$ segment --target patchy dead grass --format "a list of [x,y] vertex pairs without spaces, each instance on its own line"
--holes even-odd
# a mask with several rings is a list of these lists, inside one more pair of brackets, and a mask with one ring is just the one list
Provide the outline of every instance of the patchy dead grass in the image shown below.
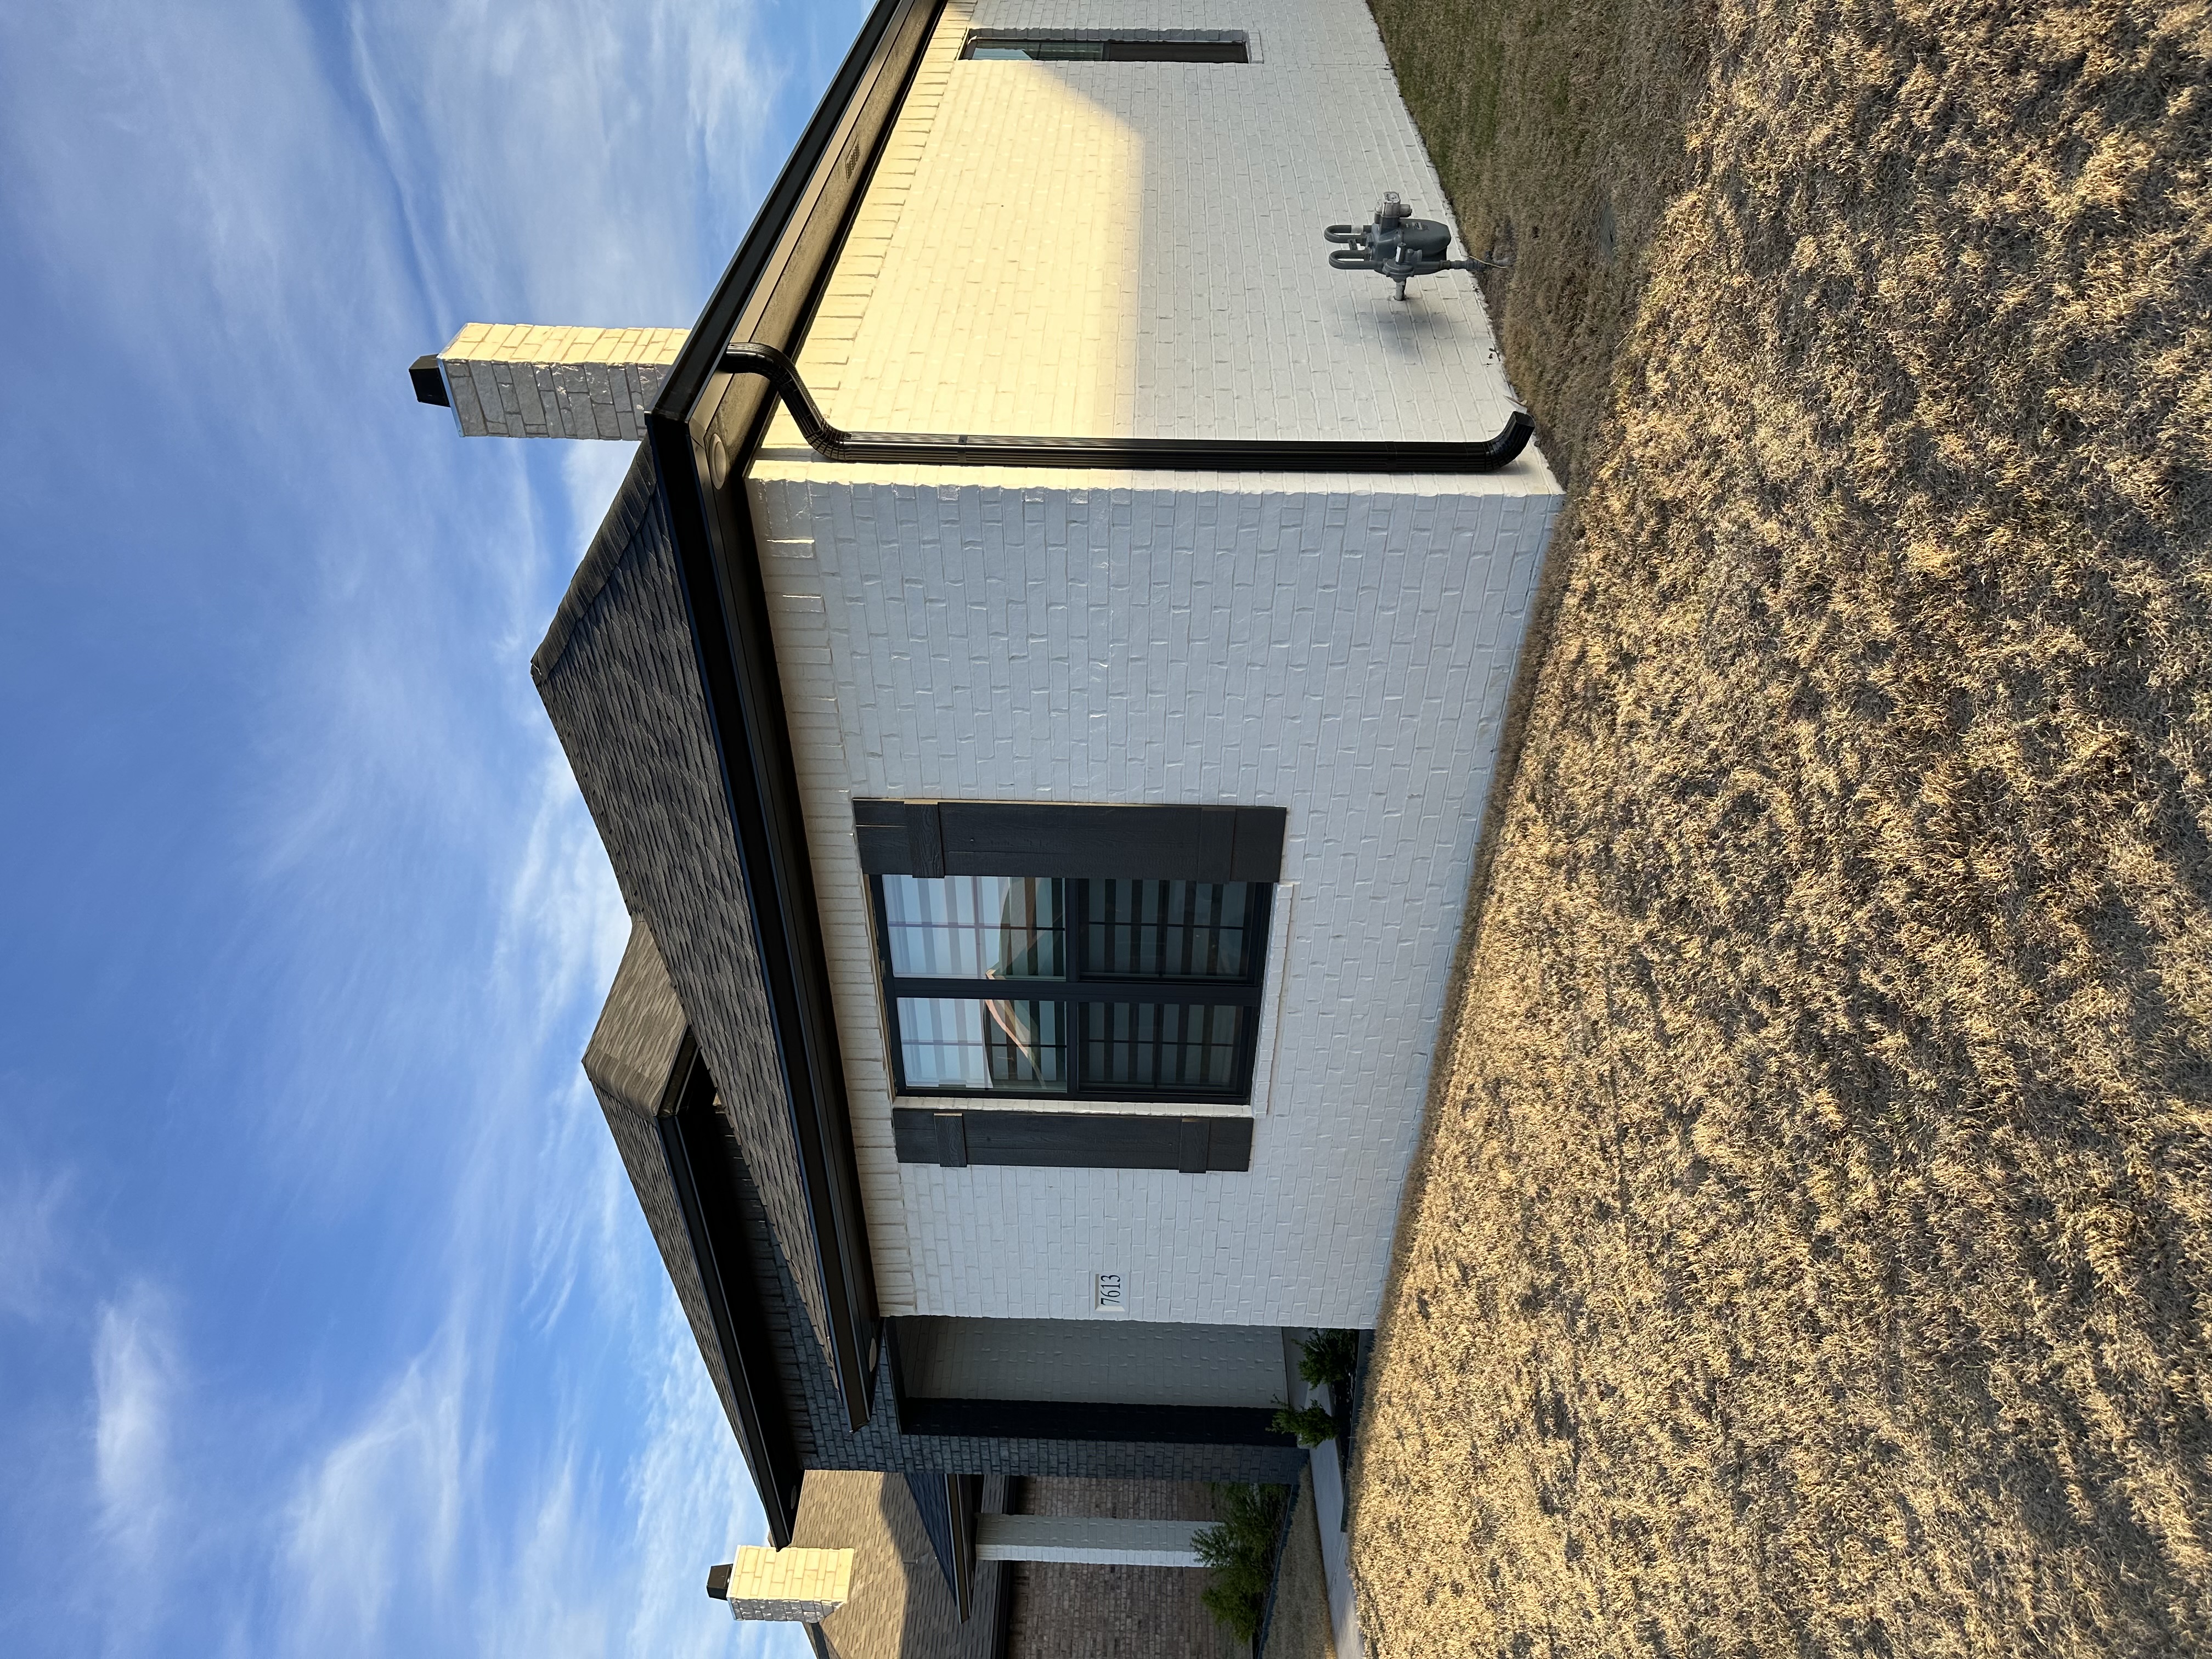
[[1485,293],[1517,388],[1540,422],[1539,441],[1557,473],[1571,488],[1582,483],[1598,429],[1611,410],[1615,352],[1637,313],[1658,221],[1687,176],[1686,141],[1705,83],[1705,9],[1678,0],[1568,0],[1542,7],[1498,0],[1370,0],[1405,95],[1473,251],[1515,264],[1510,277],[1487,277]]
[[[1558,606],[1502,814],[1367,1389],[1352,1534],[1365,1625],[1380,1654],[2183,1654],[2212,1643],[2212,25],[2203,5],[1716,5],[1707,13],[1587,3],[1528,20],[1493,0],[1377,0],[1408,96],[1476,244],[1510,219],[1519,265],[1503,292],[1508,366],[1568,462],[1575,492],[1555,560]],[[1607,181],[1612,258],[1598,258],[1596,182]]]
[[1310,1468],[1301,1474],[1285,1551],[1276,1574],[1275,1600],[1261,1659],[1335,1659],[1312,1478]]

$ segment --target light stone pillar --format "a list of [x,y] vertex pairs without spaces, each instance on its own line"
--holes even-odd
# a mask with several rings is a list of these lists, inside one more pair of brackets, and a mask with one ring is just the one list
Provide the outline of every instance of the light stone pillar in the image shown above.
[[708,1580],[708,1595],[726,1601],[735,1620],[818,1622],[837,1610],[848,1600],[854,1551],[793,1547],[779,1550],[759,1547],[739,1547],[734,1564],[714,1566]]
[[982,1562],[1032,1562],[1194,1567],[1205,1565],[1194,1536],[1210,1523],[1189,1521],[1167,1522],[1097,1517],[985,1515],[977,1517],[975,1559]]
[[[637,441],[644,437],[644,421],[689,333],[684,329],[621,329],[470,323],[435,357],[444,390],[463,434]],[[427,390],[418,375],[417,397]]]

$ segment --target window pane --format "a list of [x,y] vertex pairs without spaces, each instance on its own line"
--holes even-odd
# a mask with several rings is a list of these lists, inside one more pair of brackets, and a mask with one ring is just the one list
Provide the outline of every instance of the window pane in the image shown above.
[[1054,979],[1062,978],[1065,943],[1060,882],[1047,878],[970,877],[922,878],[902,875],[880,876],[892,972],[900,977]]
[[1098,977],[1142,977],[1245,979],[1249,975],[1255,886],[1247,883],[1212,884],[1182,881],[1092,880],[1087,884],[1087,975]]
[[1090,40],[1030,38],[969,40],[963,55],[972,59],[1026,59],[1036,61],[1097,61],[1224,64],[1243,64],[1249,61],[1247,41],[1212,40]]
[[1176,1090],[1230,1090],[1235,1080],[1237,1060],[1248,1011],[1237,1007],[1176,1005],[1084,1005],[1081,1009],[1084,1073],[1085,1089]]
[[902,1068],[908,1087],[1043,1093],[1064,1092],[1067,1085],[1062,1005],[1040,1001],[901,998],[896,1001]]
[[1024,59],[1040,61],[1098,61],[1106,58],[1106,41],[1053,40],[1034,40],[1011,41],[977,41],[969,46],[968,56],[975,59]]
[[1247,46],[1243,41],[1132,40],[1112,40],[1106,42],[1104,56],[1108,61],[1244,64],[1249,61]]

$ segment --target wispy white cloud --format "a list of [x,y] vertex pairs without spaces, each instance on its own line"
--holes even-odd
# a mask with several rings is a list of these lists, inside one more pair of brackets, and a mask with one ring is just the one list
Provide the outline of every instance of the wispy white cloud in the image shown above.
[[[636,1570],[641,1583],[681,1584],[687,1597],[641,1599],[623,1649],[629,1652],[701,1656],[729,1652],[732,1639],[726,1613],[703,1598],[705,1568],[728,1559],[732,1542],[767,1543],[766,1518],[741,1461],[730,1455],[728,1429],[688,1328],[672,1298],[661,1298],[635,1361],[653,1388],[647,1435],[629,1473],[628,1489],[636,1528]],[[749,1627],[744,1651],[765,1654],[802,1650],[796,1627],[777,1632]]]
[[471,1611],[479,1630],[478,1651],[488,1655],[604,1654],[617,1650],[611,1638],[621,1613],[605,1594],[605,1564],[592,1559],[602,1540],[591,1522],[595,1494],[580,1491],[579,1471],[572,1456],[562,1456],[541,1472],[544,1483],[536,1502],[520,1514],[505,1581],[478,1600]]
[[526,9],[467,0],[457,4],[353,8],[348,17],[352,73],[398,185],[407,225],[434,299],[447,311],[492,301],[547,319],[683,325],[696,309],[702,255],[718,264],[776,159],[763,145],[775,94],[789,72],[763,36],[761,6],[711,6],[660,0],[612,9],[580,0],[553,0]]
[[[283,1652],[326,1658],[410,1649],[422,1631],[469,1632],[468,1652],[499,1656],[659,1655],[690,1659],[732,1654],[799,1659],[809,1651],[797,1627],[732,1629],[726,1614],[701,1594],[705,1570],[736,1541],[764,1541],[766,1521],[641,1220],[631,1209],[610,1227],[586,1224],[580,1283],[590,1288],[589,1304],[556,1340],[591,1329],[626,1332],[609,1358],[618,1383],[597,1411],[574,1398],[528,1441],[495,1419],[491,1357],[514,1343],[512,1311],[478,1305],[474,1328],[454,1328],[312,1463],[286,1513]],[[594,1188],[611,1160],[602,1142],[563,1171],[558,1207]],[[495,1500],[484,1480],[492,1462],[507,1466],[507,1496]],[[623,1431],[611,1433],[604,1409],[611,1404]]]
[[[732,1530],[763,1535],[757,1499],[575,1061],[629,920],[523,668],[562,583],[629,459],[623,447],[461,447],[437,414],[405,406],[404,362],[474,317],[684,324],[778,163],[769,116],[793,70],[756,5],[684,0],[356,3],[242,0],[219,9],[89,0],[0,10],[0,232],[130,374],[118,391],[149,453],[179,433],[239,477],[209,485],[197,509],[238,518],[237,536],[196,575],[224,633],[204,660],[246,683],[251,720],[207,758],[232,862],[204,909],[234,929],[191,942],[214,992],[192,1040],[225,1053],[217,1093],[255,1159],[219,1171],[271,1210],[274,1249],[329,1249],[332,1326],[380,1326],[374,1351],[255,1308],[265,1347],[210,1354],[248,1323],[228,1283],[149,1289],[112,1265],[71,1270],[120,1285],[67,1338],[80,1368],[90,1341],[92,1479],[73,1492],[99,1534],[78,1559],[167,1562],[191,1578],[117,1641],[121,1651],[802,1654],[797,1630],[732,1632],[698,1582]],[[0,1312],[48,1310],[68,1188],[51,1180],[0,1187]],[[374,1282],[318,1228],[384,1215],[361,1232],[389,1282]],[[58,1500],[30,1523],[82,1527]]]
[[[477,1011],[489,1073],[471,1085],[471,1119],[458,1127],[451,1231],[433,1258],[444,1293],[440,1339],[308,1464],[286,1514],[286,1651],[331,1656],[387,1651],[423,1627],[471,1631],[471,1651],[500,1655],[803,1655],[798,1630],[736,1630],[699,1589],[735,1528],[754,1541],[765,1536],[764,1516],[574,1055],[592,1006],[617,963],[629,924],[589,820],[550,733],[540,751],[526,836],[514,851]],[[599,1370],[572,1358],[545,1385],[554,1397],[526,1431],[499,1406],[517,1370],[538,1353],[574,1353],[598,1348]],[[513,1060],[559,1054],[550,1085],[543,1066]]]
[[61,1262],[62,1239],[58,1222],[70,1184],[65,1172],[39,1172],[22,1165],[0,1172],[0,1313],[33,1320],[50,1313],[50,1289]]
[[141,1285],[100,1309],[94,1326],[92,1355],[95,1414],[93,1433],[94,1469],[101,1529],[108,1544],[134,1571],[143,1576],[155,1566],[175,1516],[178,1497],[173,1486],[173,1421],[181,1376],[167,1309],[150,1287]]
[[[241,421],[266,435],[317,414],[304,390],[335,343],[356,349],[406,304],[405,274],[374,254],[390,209],[372,197],[370,166],[346,135],[340,92],[320,70],[310,11],[282,0],[244,0],[222,8],[149,6],[127,0],[90,0],[83,5],[15,10],[1,125],[9,154],[10,206],[34,234],[36,255],[130,356],[134,377],[202,427]],[[293,387],[295,396],[270,408],[240,407],[240,392],[265,380]],[[211,381],[210,356],[229,372]]]
[[705,1569],[726,1553],[733,1525],[750,1542],[765,1539],[765,1522],[685,1328],[666,1297],[654,1297],[654,1318],[641,1320],[629,1353],[640,1395],[640,1431],[610,1490],[594,1473],[599,1462],[581,1435],[565,1435],[544,1449],[536,1493],[496,1579],[483,1586],[471,1609],[478,1653],[531,1659],[547,1654],[665,1655],[666,1659],[718,1659],[732,1652],[797,1659],[809,1650],[797,1628],[732,1630],[726,1611],[703,1596]]
[[386,1626],[399,1598],[441,1599],[456,1583],[472,1460],[464,1442],[469,1370],[459,1345],[449,1342],[413,1363],[384,1390],[363,1419],[323,1451],[307,1469],[287,1510],[283,1553],[290,1628],[288,1651],[331,1653],[384,1651]]
[[560,455],[562,489],[573,523],[596,527],[629,469],[635,453],[632,446],[599,441],[581,441],[562,446]]

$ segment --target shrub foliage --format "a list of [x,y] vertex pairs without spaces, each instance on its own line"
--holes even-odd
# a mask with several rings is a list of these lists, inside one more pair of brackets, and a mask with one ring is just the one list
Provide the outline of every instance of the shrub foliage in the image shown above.
[[1249,1644],[1256,1638],[1273,1571],[1275,1547],[1287,1493],[1273,1486],[1231,1484],[1212,1486],[1219,1522],[1197,1534],[1194,1542],[1212,1574],[1201,1600],[1216,1620]]

